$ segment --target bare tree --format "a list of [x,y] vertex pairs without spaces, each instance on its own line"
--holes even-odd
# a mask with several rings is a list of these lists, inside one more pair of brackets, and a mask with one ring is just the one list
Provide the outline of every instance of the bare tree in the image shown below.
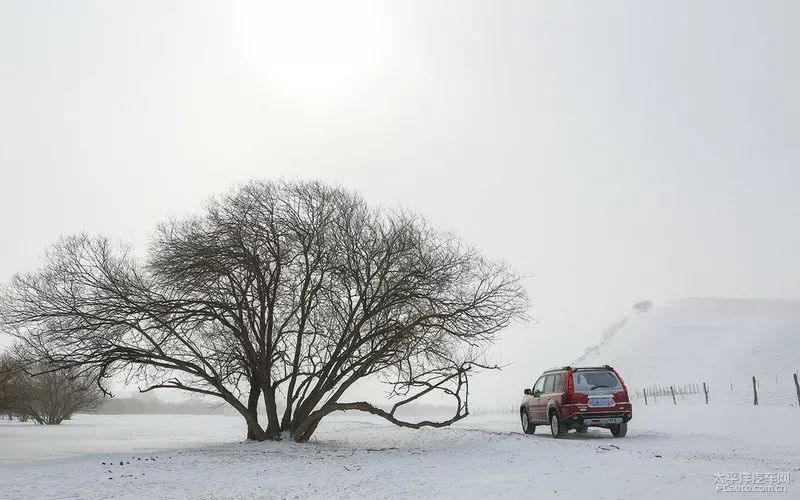
[[[171,221],[158,227],[146,261],[139,263],[127,249],[113,247],[105,238],[69,237],[54,246],[42,271],[15,277],[0,306],[3,321],[32,353],[59,366],[98,367],[102,378],[121,372],[146,384],[141,390],[172,388],[224,399],[246,419],[249,439],[268,439],[286,431],[297,441],[309,440],[322,418],[334,411],[357,410],[378,415],[397,425],[417,428],[446,426],[468,415],[469,375],[478,369],[496,367],[484,360],[486,350],[501,329],[524,315],[528,300],[519,278],[503,264],[488,260],[450,234],[434,230],[422,218],[405,212],[375,209],[351,192],[313,182],[252,182],[210,201],[201,216]],[[399,417],[400,407],[436,394],[453,398],[453,416],[439,421],[408,421]],[[384,381],[395,404],[388,410],[368,401],[346,401],[347,390],[364,378]],[[263,402],[267,417],[266,427],[259,424],[258,407]]]
[[644,300],[644,301],[637,302],[637,303],[633,305],[633,308],[636,312],[640,313],[644,313],[648,311],[653,307],[653,303],[652,302],[648,300]]
[[4,355],[0,363],[0,382],[2,390],[0,401],[5,410],[17,416],[22,420],[30,419],[41,425],[57,425],[77,412],[91,410],[97,407],[102,400],[102,395],[95,383],[95,378],[88,372],[72,368],[57,369],[56,367],[39,364],[31,365],[9,355]]

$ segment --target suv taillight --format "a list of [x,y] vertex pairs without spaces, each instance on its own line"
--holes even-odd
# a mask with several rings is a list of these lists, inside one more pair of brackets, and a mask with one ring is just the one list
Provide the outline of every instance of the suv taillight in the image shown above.
[[573,374],[571,370],[566,372],[565,376],[566,378],[566,392],[564,404],[568,404],[572,402],[572,398],[574,394],[574,385]]
[[612,369],[613,372],[617,377],[624,391],[626,400],[628,400],[629,397],[627,388],[623,380],[619,374],[615,369]]

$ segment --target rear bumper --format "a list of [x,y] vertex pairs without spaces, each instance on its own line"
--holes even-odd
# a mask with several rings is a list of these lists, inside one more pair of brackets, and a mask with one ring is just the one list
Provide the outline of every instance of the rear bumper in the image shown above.
[[[590,408],[585,405],[562,405],[561,410],[561,418],[564,423],[570,427],[574,428],[596,426],[604,427],[620,421],[626,423],[633,418],[631,403],[620,403],[606,409]],[[615,419],[610,421],[606,419]]]

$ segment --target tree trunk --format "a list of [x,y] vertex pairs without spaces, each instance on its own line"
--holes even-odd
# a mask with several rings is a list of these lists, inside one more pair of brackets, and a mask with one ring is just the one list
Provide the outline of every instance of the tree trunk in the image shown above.
[[303,443],[307,442],[316,430],[322,418],[326,414],[320,414],[317,412],[306,418],[301,422],[294,422],[294,429],[291,434],[292,438],[295,442]]
[[312,413],[315,406],[321,401],[324,394],[324,391],[315,388],[303,399],[295,410],[293,416],[286,429],[294,433],[294,432],[302,422],[306,421]]
[[257,429],[263,432],[258,421],[258,404],[260,396],[260,389],[258,383],[251,383],[251,387],[249,392],[248,399],[247,411],[250,418],[256,425],[252,426],[248,423],[247,440],[255,440],[259,441],[264,439],[259,439],[260,434],[255,430]]
[[249,406],[250,400],[248,398],[248,406],[244,405],[232,394],[222,388],[220,391],[224,400],[239,412],[245,420],[247,427],[247,440],[263,441],[269,438],[258,422],[257,403],[253,412]]
[[292,401],[287,397],[287,405],[282,418],[280,427],[281,431],[292,430],[290,429],[292,422]]
[[268,419],[266,433],[271,438],[279,438],[281,429],[280,426],[280,420],[278,416],[277,406],[275,398],[275,393],[268,381],[264,386],[263,393],[265,403],[265,407]]
[[258,423],[257,421],[250,418],[246,418],[247,428],[247,439],[254,441],[264,441],[268,439],[267,435]]

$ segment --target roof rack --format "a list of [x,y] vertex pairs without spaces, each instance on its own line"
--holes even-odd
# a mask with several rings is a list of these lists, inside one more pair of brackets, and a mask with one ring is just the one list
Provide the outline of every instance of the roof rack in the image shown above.
[[556,371],[565,371],[572,370],[572,367],[568,366],[565,366],[561,367],[556,367],[545,370],[545,372],[544,373]]
[[597,366],[573,367],[569,366],[569,365],[561,367],[556,367],[545,370],[544,373],[547,373],[557,371],[563,371],[586,370],[600,370],[604,369],[609,370],[614,370],[611,366],[607,364],[603,365]]

